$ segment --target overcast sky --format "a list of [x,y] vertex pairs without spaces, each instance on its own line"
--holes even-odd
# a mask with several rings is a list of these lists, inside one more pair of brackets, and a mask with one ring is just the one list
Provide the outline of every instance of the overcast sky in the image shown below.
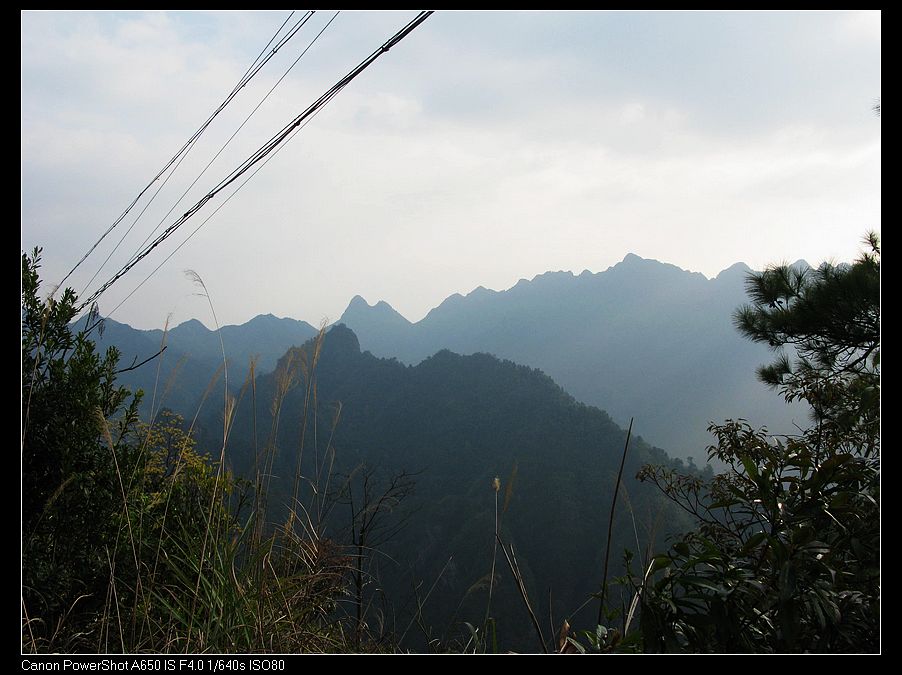
[[[210,309],[184,271],[191,268],[203,278],[222,324],[241,323],[263,312],[318,322],[338,319],[353,295],[387,302],[414,321],[449,295],[481,286],[501,290],[548,270],[602,271],[632,252],[712,276],[739,260],[757,268],[776,261],[852,260],[867,229],[881,229],[881,122],[871,109],[881,93],[881,13],[438,12],[349,85],[138,290],[122,302],[232,191],[222,193],[100,297],[101,313],[145,329],[194,317],[212,326]],[[22,17],[22,249],[44,246],[44,281],[57,283],[223,100],[289,14],[285,12],[24,12]],[[267,65],[220,115],[143,214],[143,199],[67,282],[85,297],[119,269],[156,227],[165,228],[253,152],[417,13],[342,12],[177,206],[179,197],[334,13],[321,10]],[[122,244],[90,282],[121,238]]]

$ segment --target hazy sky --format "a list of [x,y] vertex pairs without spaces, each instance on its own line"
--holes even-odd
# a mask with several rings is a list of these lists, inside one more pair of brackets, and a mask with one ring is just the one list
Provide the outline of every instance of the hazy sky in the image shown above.
[[[317,322],[337,319],[356,293],[373,303],[383,299],[414,321],[451,294],[482,286],[501,290],[548,270],[602,271],[631,252],[712,276],[739,260],[759,268],[770,262],[854,258],[864,231],[881,227],[881,122],[871,109],[881,93],[881,17],[879,12],[730,13],[620,12],[438,12],[348,86],[131,297],[118,306],[232,191],[222,193],[101,297],[101,313],[145,329],[195,317],[212,326],[209,308],[183,270],[192,269],[204,279],[222,324],[241,323],[262,312]],[[44,279],[57,283],[230,92],[289,12],[24,12],[22,18],[22,249],[44,246]],[[67,282],[85,296],[114,274],[159,224],[163,230],[256,149],[405,24],[417,12],[342,12],[177,206],[176,202],[217,151],[334,13],[322,10],[294,37],[220,115],[143,214],[93,282],[89,282],[147,202],[142,200]]]

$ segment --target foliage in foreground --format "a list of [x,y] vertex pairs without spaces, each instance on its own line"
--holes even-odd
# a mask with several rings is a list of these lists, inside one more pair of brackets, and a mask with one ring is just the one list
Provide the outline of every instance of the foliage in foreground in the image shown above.
[[138,399],[116,385],[118,354],[114,348],[99,356],[89,335],[99,324],[73,335],[69,325],[77,310],[76,296],[69,288],[56,299],[39,297],[40,250],[22,256],[22,463],[23,467],[22,544],[22,651],[101,652],[256,652],[347,651],[350,646],[335,612],[351,564],[340,548],[327,539],[281,527],[264,534],[252,517],[240,522],[243,486],[223,468],[224,448],[217,462],[199,454],[181,418],[164,413],[150,425],[138,423]]
[[[357,565],[314,526],[298,534],[292,523],[267,533],[257,520],[261,506],[241,522],[242,486],[223,470],[224,446],[218,462],[200,456],[181,420],[170,415],[147,427],[137,423],[136,401],[115,384],[117,353],[97,354],[86,332],[73,335],[68,328],[77,304],[68,289],[57,301],[37,298],[39,255],[23,257],[22,283],[23,649],[31,651],[188,651],[253,652],[350,651],[361,646],[363,532],[359,533]],[[794,436],[775,438],[741,420],[710,427],[718,442],[710,451],[731,469],[711,479],[648,466],[640,475],[697,520],[698,527],[652,561],[643,575],[627,575],[634,594],[621,632],[600,626],[582,639],[592,651],[794,652],[879,650],[879,320],[879,247],[872,236],[870,252],[851,265],[803,271],[779,266],[749,279],[751,305],[740,310],[736,322],[743,333],[776,349],[793,348],[759,373],[789,400],[805,400],[812,408],[812,427]],[[356,581],[356,620],[342,623],[336,609],[351,577]],[[481,651],[497,649],[490,599],[482,632],[472,631]],[[565,624],[558,639],[559,651],[586,650]],[[519,574],[512,546],[505,549],[496,512],[496,535],[515,578]]]
[[748,287],[752,303],[736,312],[737,327],[749,338],[766,343],[779,352],[774,363],[759,370],[759,377],[779,389],[787,400],[804,400],[812,407],[812,426],[798,435],[776,438],[740,420],[710,427],[718,442],[708,452],[729,465],[729,471],[707,482],[654,467],[646,467],[640,477],[655,484],[670,499],[697,518],[698,527],[653,561],[650,578],[630,578],[641,600],[641,633],[645,651],[758,652],[869,652],[879,650],[880,440],[879,411],[880,375],[880,252],[876,235],[868,235],[869,251],[850,266],[824,265],[817,270],[776,267],[750,277]]

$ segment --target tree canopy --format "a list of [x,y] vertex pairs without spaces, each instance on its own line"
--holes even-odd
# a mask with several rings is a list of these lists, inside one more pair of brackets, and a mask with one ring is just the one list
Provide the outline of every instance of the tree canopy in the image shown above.
[[708,454],[725,462],[730,470],[708,482],[650,465],[640,475],[697,519],[698,528],[678,540],[666,553],[656,557],[647,574],[630,578],[642,600],[642,635],[646,651],[785,652],[863,652],[879,650],[880,564],[880,405],[880,249],[876,234],[867,236],[868,251],[851,265],[823,265],[816,270],[778,266],[748,277],[750,303],[736,311],[736,325],[748,338],[769,344],[778,353],[775,362],[759,369],[759,376],[789,399],[806,401],[812,408],[812,426],[793,436],[775,437],[741,419],[710,427],[717,441]]

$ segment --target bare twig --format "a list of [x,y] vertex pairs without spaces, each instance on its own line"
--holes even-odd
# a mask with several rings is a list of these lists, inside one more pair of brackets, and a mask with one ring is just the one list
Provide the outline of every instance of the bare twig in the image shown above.
[[532,621],[534,628],[539,639],[544,653],[549,653],[547,645],[543,635],[537,618],[529,600],[523,579],[521,575],[512,544],[510,545],[510,554],[499,536],[498,541],[504,554],[513,575],[517,583],[518,589]]
[[133,365],[126,368],[117,370],[115,373],[116,375],[134,370],[154,359],[162,354],[168,347],[164,346],[156,353],[137,364],[135,364],[133,360]]
[[602,625],[604,613],[604,603],[607,585],[609,557],[615,508],[627,452],[631,435],[631,431],[633,424],[633,418],[631,418],[627,434],[620,466],[618,474],[610,513],[606,547],[605,559],[602,582],[602,588],[599,600],[598,625]]

